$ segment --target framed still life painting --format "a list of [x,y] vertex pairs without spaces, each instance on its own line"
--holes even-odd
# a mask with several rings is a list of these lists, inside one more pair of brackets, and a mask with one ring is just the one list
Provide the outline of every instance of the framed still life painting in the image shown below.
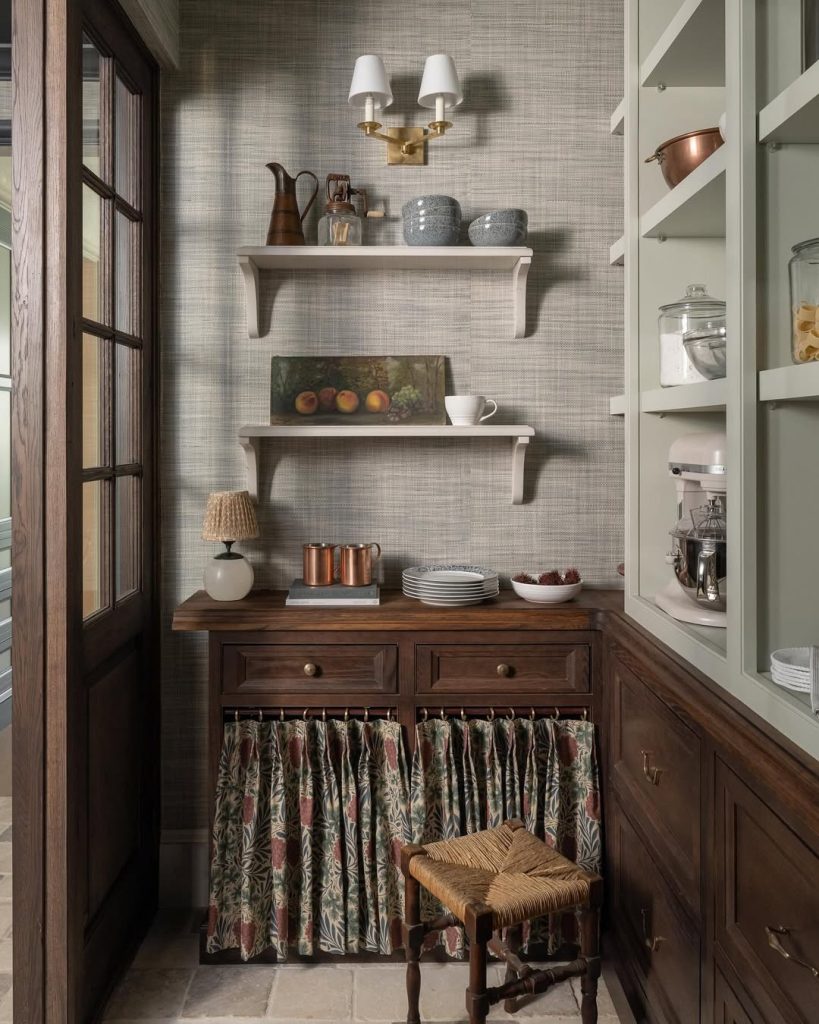
[[331,425],[445,425],[445,357],[438,355],[404,356],[350,356],[328,357],[298,356],[273,356],[271,364],[270,423],[274,425],[314,424]]

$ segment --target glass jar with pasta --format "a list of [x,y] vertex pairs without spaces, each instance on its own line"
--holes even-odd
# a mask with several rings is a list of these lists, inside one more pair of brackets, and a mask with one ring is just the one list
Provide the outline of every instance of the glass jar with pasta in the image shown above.
[[792,316],[792,358],[794,363],[801,364],[819,360],[819,238],[814,238],[800,243],[792,247],[792,256],[789,262],[790,292]]

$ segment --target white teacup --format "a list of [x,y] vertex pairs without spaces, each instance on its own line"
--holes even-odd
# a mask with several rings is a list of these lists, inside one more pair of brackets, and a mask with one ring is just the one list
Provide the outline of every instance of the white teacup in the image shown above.
[[[445,407],[452,425],[474,425],[486,420],[495,414],[498,409],[497,403],[491,399],[487,399],[483,396],[455,395],[445,397]],[[483,414],[487,404],[491,404],[492,408],[490,412]]]

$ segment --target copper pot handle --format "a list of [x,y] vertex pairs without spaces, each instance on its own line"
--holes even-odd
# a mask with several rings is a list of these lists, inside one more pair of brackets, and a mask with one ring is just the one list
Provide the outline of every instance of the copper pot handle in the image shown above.
[[377,553],[375,556],[376,560],[380,559],[382,553],[381,548],[379,544],[373,541],[369,546],[376,549]]
[[665,155],[662,150],[658,150],[644,160],[645,164],[656,160],[658,164],[662,164]]

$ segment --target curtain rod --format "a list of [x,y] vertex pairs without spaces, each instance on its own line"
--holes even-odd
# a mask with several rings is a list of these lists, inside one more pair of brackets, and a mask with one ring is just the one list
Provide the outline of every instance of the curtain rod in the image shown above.
[[[253,720],[278,719],[282,721],[299,717],[306,721],[312,717],[326,722],[329,713],[346,721],[353,717],[369,721],[370,717],[385,718],[389,721],[398,719],[398,709],[394,707],[378,708],[366,706],[323,706],[319,707],[306,707],[301,710],[297,707],[261,708],[224,708],[223,713],[226,718]],[[492,722],[496,717],[515,718],[547,718],[552,720],[581,717],[583,721],[590,720],[587,706],[536,709],[534,705],[520,710],[512,706],[496,711],[495,706],[477,707],[442,707],[431,710],[424,706],[416,709],[416,721],[425,722],[431,718],[450,719],[487,718]]]

